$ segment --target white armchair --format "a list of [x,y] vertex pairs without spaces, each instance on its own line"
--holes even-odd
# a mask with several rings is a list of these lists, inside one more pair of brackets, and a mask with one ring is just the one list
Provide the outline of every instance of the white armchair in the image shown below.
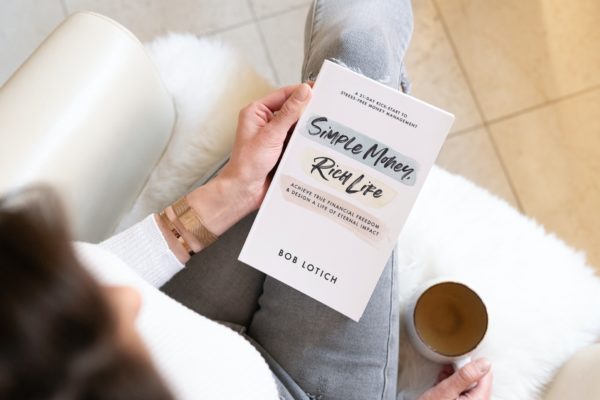
[[78,240],[99,241],[112,232],[120,217],[130,208],[169,141],[175,117],[172,99],[140,42],[127,30],[108,18],[93,13],[79,13],[70,18],[58,28],[3,86],[0,93],[0,130],[2,137],[0,164],[0,193],[35,182],[43,182],[57,187],[69,212],[73,233]]
[[[127,30],[108,18],[92,13],[78,13],[71,17],[54,32],[0,90],[0,194],[31,183],[44,182],[53,185],[63,197],[75,237],[80,240],[98,241],[112,233],[124,214],[130,210],[166,149],[176,120],[176,114],[172,99],[156,69],[139,41]],[[600,343],[576,353],[556,376],[545,395],[544,400],[574,399],[583,400],[600,399]],[[235,118],[238,110],[231,110],[227,117]]]

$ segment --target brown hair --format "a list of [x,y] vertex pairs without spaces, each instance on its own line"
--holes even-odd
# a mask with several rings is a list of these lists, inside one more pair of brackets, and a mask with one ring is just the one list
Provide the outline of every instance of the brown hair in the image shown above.
[[98,284],[80,265],[75,255],[57,197],[47,189],[31,189],[14,196],[0,198],[0,398],[12,400],[74,399],[99,400],[172,400],[159,375],[146,359],[123,347],[117,337],[117,321]]

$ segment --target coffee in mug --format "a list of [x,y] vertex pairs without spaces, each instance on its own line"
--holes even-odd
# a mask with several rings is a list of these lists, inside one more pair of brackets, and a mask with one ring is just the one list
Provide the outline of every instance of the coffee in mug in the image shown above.
[[406,316],[409,334],[413,343],[419,352],[431,360],[442,363],[451,362],[458,369],[470,361],[470,355],[482,342],[487,331],[488,323],[488,316],[486,307],[480,296],[468,286],[460,282],[437,280],[428,282],[418,290],[414,300],[410,307]]

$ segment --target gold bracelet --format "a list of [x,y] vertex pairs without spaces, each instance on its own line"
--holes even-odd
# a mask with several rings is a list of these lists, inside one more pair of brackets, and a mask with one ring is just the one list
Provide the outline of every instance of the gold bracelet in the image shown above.
[[166,214],[165,209],[159,213],[159,216],[162,220],[167,226],[168,228],[174,235],[178,241],[184,248],[187,253],[191,256],[195,254],[195,253],[177,229],[173,223]]
[[186,230],[194,235],[201,244],[204,249],[217,240],[219,237],[207,229],[202,219],[189,205],[185,196],[184,196],[171,205],[176,218],[178,218]]

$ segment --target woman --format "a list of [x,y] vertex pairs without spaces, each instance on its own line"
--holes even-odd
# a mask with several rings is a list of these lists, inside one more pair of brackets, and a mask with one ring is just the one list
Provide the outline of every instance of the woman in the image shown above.
[[[78,243],[73,249],[62,224],[56,221],[56,207],[38,207],[19,196],[2,200],[0,219],[0,399],[199,399],[204,398],[243,399],[396,399],[399,321],[393,253],[359,324],[287,286],[235,261],[255,211],[261,203],[289,132],[311,97],[310,85],[302,84],[281,88],[241,110],[231,158],[217,176],[159,214],[150,215],[135,226],[97,245]],[[303,81],[313,80],[324,58],[332,59],[394,88],[409,89],[401,63],[413,28],[409,1],[332,0],[314,2],[307,20]],[[490,363],[479,359],[450,376],[448,369],[440,372],[440,383],[422,395],[420,400],[489,398],[491,387]],[[156,290],[182,269],[192,255],[203,262],[197,269],[203,278],[189,282],[202,304],[199,316]],[[94,280],[81,266],[94,274]],[[218,237],[216,244],[207,248]]]

